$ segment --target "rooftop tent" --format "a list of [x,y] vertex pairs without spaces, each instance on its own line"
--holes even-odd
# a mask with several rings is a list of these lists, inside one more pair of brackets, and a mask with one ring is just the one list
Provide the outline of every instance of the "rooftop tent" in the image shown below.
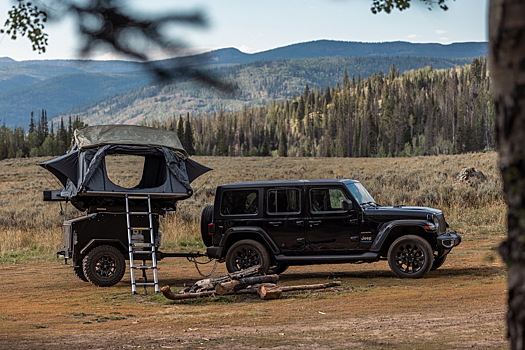
[[[56,176],[63,186],[60,196],[71,200],[79,209],[84,210],[90,205],[99,201],[95,198],[114,197],[122,197],[126,194],[147,194],[154,198],[160,198],[174,205],[175,201],[190,197],[193,193],[190,184],[193,180],[211,169],[189,159],[176,134],[170,131],[146,127],[127,125],[103,125],[86,127],[75,131],[72,150],[65,155],[39,164]],[[132,188],[124,188],[112,182],[108,177],[105,160],[107,156],[116,154],[143,156],[144,160],[142,175],[138,184]]]

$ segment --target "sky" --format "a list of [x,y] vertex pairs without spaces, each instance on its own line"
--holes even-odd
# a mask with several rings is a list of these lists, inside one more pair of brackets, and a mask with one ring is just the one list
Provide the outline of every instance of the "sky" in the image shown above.
[[[189,0],[182,1],[165,0],[120,0],[132,11],[143,14],[163,14],[170,11],[187,12],[198,11],[204,15],[207,21],[207,27],[172,27],[168,29],[170,39],[182,42],[195,53],[229,47],[234,47],[246,53],[259,52],[296,43],[323,39],[347,41],[372,42],[405,41],[417,43],[448,43],[471,41],[488,41],[487,20],[488,0],[448,0],[449,11],[443,11],[436,6],[430,11],[426,5],[414,0],[410,9],[400,12],[396,10],[390,14],[382,13],[375,15],[370,12],[371,0]],[[83,39],[77,34],[74,19],[66,16],[48,24],[49,42],[46,54],[33,53],[28,38],[20,38],[14,41],[4,34],[0,34],[0,57],[9,57],[16,60],[53,59],[79,59],[78,50]],[[8,12],[15,0],[0,0],[0,24],[4,23]],[[101,50],[88,58],[95,59],[118,59],[112,54]],[[32,0],[38,4],[46,4],[51,0]],[[166,58],[161,54],[154,54],[153,58]],[[53,15],[54,8],[47,9]]]

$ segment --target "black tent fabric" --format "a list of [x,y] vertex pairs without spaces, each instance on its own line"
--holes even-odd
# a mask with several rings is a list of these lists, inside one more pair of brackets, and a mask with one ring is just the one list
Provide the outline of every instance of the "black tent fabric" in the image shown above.
[[68,180],[72,182],[77,186],[78,172],[78,149],[62,156],[39,164],[41,166],[52,173],[57,177],[64,187],[66,186]]
[[212,170],[212,169],[194,161],[188,158],[186,161],[186,168],[188,176],[189,182],[191,183],[197,178],[207,172]]
[[[198,177],[211,169],[200,164],[188,158],[177,137],[176,133],[164,130],[134,126],[100,126],[88,127],[75,131],[74,146],[72,151],[60,157],[38,164],[55,175],[64,187],[61,192],[61,197],[80,203],[76,208],[85,209],[84,202],[92,204],[97,201],[94,197],[117,196],[123,196],[127,194],[146,194],[172,200],[170,207],[175,207],[174,203],[178,200],[190,197],[193,193],[190,183]],[[145,159],[142,174],[139,184],[132,188],[124,188],[112,182],[108,177],[105,162],[106,156],[116,154],[141,156]],[[119,140],[119,131],[122,131],[123,139]],[[97,139],[97,132],[102,132],[102,136]],[[156,130],[158,130],[159,138],[155,139]],[[92,197],[88,200],[79,197]],[[124,144],[119,141],[128,142]]]

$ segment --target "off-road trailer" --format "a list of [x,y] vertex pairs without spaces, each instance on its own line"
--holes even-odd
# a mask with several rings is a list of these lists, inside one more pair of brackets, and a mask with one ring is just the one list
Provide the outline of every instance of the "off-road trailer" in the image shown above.
[[[162,235],[159,229],[159,218],[169,211],[174,211],[178,201],[189,198],[193,193],[190,183],[196,178],[211,169],[190,160],[181,145],[175,133],[165,130],[136,126],[121,125],[117,126],[96,126],[75,130],[72,150],[64,156],[38,164],[53,173],[64,186],[62,190],[43,191],[43,201],[66,201],[87,215],[68,220],[63,222],[63,247],[57,254],[71,264],[77,277],[101,287],[112,286],[121,280],[125,272],[127,259],[129,263],[132,292],[136,293],[136,286],[152,286],[159,292],[157,261],[169,257],[197,258],[207,255],[202,253],[171,253],[159,251]],[[114,183],[108,178],[105,157],[113,154],[143,156],[144,164],[140,182],[132,188],[124,188]],[[144,281],[137,281],[136,272],[143,277]],[[149,281],[147,271],[151,272]]]

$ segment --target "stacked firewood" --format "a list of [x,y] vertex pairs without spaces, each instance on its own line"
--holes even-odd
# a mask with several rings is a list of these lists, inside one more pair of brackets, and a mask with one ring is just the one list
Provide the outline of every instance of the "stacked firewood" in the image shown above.
[[302,290],[322,289],[331,287],[340,286],[341,282],[334,282],[321,284],[290,286],[276,286],[279,279],[278,275],[261,275],[259,271],[259,267],[255,266],[244,270],[217,277],[200,280],[191,286],[184,289],[177,293],[173,293],[168,285],[161,288],[163,295],[167,298],[173,300],[178,300],[217,295],[246,294],[258,294],[261,299],[276,299],[280,297],[283,292]]

